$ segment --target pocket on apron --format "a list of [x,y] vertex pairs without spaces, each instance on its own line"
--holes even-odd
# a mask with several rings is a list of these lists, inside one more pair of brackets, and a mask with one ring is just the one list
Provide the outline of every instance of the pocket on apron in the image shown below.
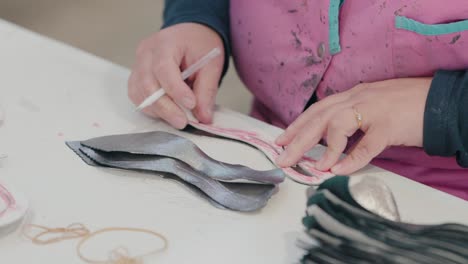
[[452,70],[468,68],[468,16],[466,20],[460,20],[448,23],[429,24],[421,22],[420,20],[410,18],[406,16],[395,16],[393,40],[393,64],[396,77],[415,77],[432,76],[434,72],[440,69]]

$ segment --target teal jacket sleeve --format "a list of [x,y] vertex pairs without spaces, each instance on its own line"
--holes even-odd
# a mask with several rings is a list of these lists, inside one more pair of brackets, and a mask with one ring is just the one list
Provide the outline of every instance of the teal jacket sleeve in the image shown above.
[[441,71],[436,72],[431,85],[425,107],[423,139],[423,146],[425,150],[429,155],[445,156],[455,156],[459,165],[468,168],[468,71]]

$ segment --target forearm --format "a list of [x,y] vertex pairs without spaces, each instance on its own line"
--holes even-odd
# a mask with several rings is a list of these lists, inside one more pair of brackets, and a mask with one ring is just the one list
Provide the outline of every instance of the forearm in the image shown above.
[[424,128],[423,143],[425,151],[430,155],[445,156],[456,156],[459,165],[463,167],[468,167],[468,71],[438,71],[433,79],[426,103],[424,119]]

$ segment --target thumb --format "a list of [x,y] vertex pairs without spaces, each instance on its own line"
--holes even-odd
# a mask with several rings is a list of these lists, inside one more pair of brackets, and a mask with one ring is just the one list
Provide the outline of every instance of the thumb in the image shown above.
[[222,69],[223,65],[217,61],[207,65],[198,72],[195,80],[193,86],[193,91],[196,98],[197,104],[194,110],[194,114],[197,119],[203,123],[212,123],[214,104],[215,106],[216,97],[218,90],[219,82],[221,77]]
[[371,160],[382,152],[386,148],[385,139],[384,133],[380,133],[377,131],[369,129],[366,134],[357,144],[350,154],[348,155],[331,169],[332,173],[339,175],[347,175],[352,173],[364,167],[369,164]]

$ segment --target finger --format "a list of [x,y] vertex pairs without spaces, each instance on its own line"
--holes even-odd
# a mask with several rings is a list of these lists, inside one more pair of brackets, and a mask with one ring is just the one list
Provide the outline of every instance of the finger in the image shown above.
[[336,164],[347,145],[348,138],[345,131],[338,129],[334,129],[330,126],[327,131],[327,143],[328,145],[326,151],[320,160],[316,163],[316,168],[321,171],[325,171],[329,170],[332,166]]
[[[360,122],[357,115],[359,112],[358,108],[365,108],[363,104],[359,104],[346,109],[340,117],[342,119],[334,119],[329,126],[328,131],[326,136],[331,138],[330,140],[327,138],[328,147],[326,152],[324,156],[318,161],[317,165],[317,169],[322,170],[328,170],[336,164],[345,148],[349,137],[355,134],[357,130],[368,131],[367,121],[365,126],[363,126],[362,118]],[[339,141],[341,137],[342,143],[338,144],[334,141]],[[340,148],[339,153],[335,152],[336,148]],[[356,144],[353,149],[358,145]],[[335,147],[335,143],[337,146]]]
[[218,91],[218,86],[222,71],[222,63],[218,64],[212,63],[214,64],[209,64],[200,70],[194,82],[193,88],[197,103],[194,113],[197,119],[203,123],[211,123],[213,116],[213,111],[216,99],[216,95]]
[[159,88],[159,84],[157,82],[154,78],[151,67],[152,61],[151,52],[146,52],[138,57],[136,65],[129,79],[129,95],[133,102],[138,105]]
[[[155,118],[160,118],[164,120],[174,127],[178,129],[184,128],[187,124],[187,119],[185,114],[179,106],[175,104],[173,100],[166,95],[157,100],[155,103],[143,109],[143,113]],[[137,80],[135,100],[140,103],[147,97],[148,91],[152,91],[160,86],[157,81],[148,78],[148,75],[143,75]],[[139,84],[138,80],[140,80]]]
[[149,115],[153,116],[157,116],[169,123],[173,127],[178,129],[182,129],[186,126],[188,121],[184,111],[167,96],[163,96],[154,104],[144,109],[143,112]]
[[275,143],[279,145],[285,145],[289,144],[294,137],[303,126],[307,124],[308,120],[313,116],[318,116],[322,112],[335,106],[340,103],[347,102],[347,106],[353,105],[350,99],[356,94],[369,86],[363,83],[356,86],[346,91],[329,96],[315,103],[311,106],[297,119],[287,128],[285,132],[278,137]]
[[180,64],[173,59],[163,59],[159,60],[153,68],[153,73],[155,77],[169,96],[176,102],[189,109],[193,109],[196,105],[196,101],[195,96],[190,88],[182,79],[180,68],[179,69]]
[[309,124],[303,128],[295,137],[292,141],[287,147],[285,151],[279,156],[276,162],[279,167],[288,167],[292,166],[297,163],[302,156],[309,150],[318,143],[322,136],[325,128],[325,124]]
[[353,151],[341,161],[336,165],[332,167],[332,173],[339,175],[345,175],[350,174],[362,168],[367,165],[370,161],[384,150],[387,145],[385,139],[385,131],[369,129],[366,133],[364,137],[359,141]]
[[293,139],[298,132],[315,116],[320,116],[321,112],[331,109],[337,104],[346,101],[349,97],[349,93],[345,92],[337,94],[328,97],[312,105],[291,124],[288,127],[276,140],[275,143],[281,146],[289,144]]
[[352,135],[359,129],[358,125],[355,120],[354,107],[348,107],[337,112],[332,118],[328,124],[327,131],[326,140],[328,145],[326,151],[321,159],[316,164],[318,170],[324,171],[329,170],[332,166],[336,164],[345,148],[347,144],[348,138]]
[[[151,69],[150,64],[152,58],[146,57],[141,57],[136,65],[129,78],[128,83],[128,95],[131,100],[135,105],[139,105],[143,101],[144,101],[148,94],[156,89],[158,89],[159,85],[153,78],[152,73],[147,70]],[[146,114],[156,118],[159,116],[155,114],[154,115],[154,111],[142,111]]]

